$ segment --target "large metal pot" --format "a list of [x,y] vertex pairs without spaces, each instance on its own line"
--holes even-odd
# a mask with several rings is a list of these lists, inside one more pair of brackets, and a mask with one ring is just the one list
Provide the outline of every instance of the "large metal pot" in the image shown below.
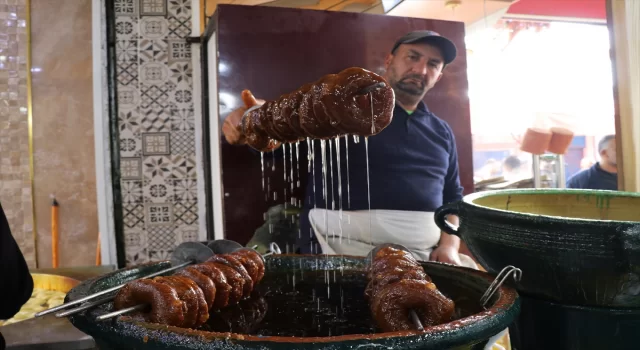
[[[515,286],[520,293],[565,304],[593,306],[628,307],[640,307],[640,194],[608,191],[574,190],[546,190],[524,189],[480,192],[465,196],[461,201],[442,206],[435,213],[436,224],[444,231],[461,237],[478,260],[489,272],[496,273],[509,264],[521,269],[525,277]],[[460,219],[460,226],[456,228],[446,222],[446,215],[456,214]]]
[[[96,322],[95,317],[110,311],[113,305],[109,304],[70,317],[74,326],[94,337],[101,350],[110,349],[349,349],[353,348],[436,349],[482,349],[488,339],[504,330],[512,323],[519,311],[519,299],[514,289],[504,286],[500,287],[489,302],[486,310],[479,305],[479,300],[494,278],[483,272],[436,263],[423,263],[424,268],[441,290],[458,304],[459,320],[429,328],[422,332],[375,333],[367,304],[363,296],[366,283],[363,258],[346,256],[280,255],[266,257],[266,276],[255,291],[265,298],[268,309],[259,323],[243,334],[231,332],[192,330],[145,323],[126,319]],[[68,301],[75,300],[87,295],[168,267],[166,262],[121,270],[81,284],[68,294]],[[211,319],[216,320],[220,315],[212,314]]]

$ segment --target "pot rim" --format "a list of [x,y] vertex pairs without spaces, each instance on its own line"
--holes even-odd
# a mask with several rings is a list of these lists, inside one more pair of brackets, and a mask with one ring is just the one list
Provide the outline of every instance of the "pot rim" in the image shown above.
[[564,222],[568,221],[578,223],[598,224],[599,223],[620,223],[636,225],[640,224],[640,221],[592,219],[566,217],[555,215],[544,215],[538,214],[517,212],[503,209],[499,209],[474,203],[475,200],[486,197],[509,195],[527,195],[540,194],[545,195],[566,194],[570,194],[611,198],[614,197],[625,197],[640,198],[640,193],[620,191],[600,190],[566,189],[509,189],[507,190],[496,190],[475,192],[465,196],[458,202],[482,210],[498,213],[512,214],[522,219],[544,218],[551,221],[557,221],[561,220]]

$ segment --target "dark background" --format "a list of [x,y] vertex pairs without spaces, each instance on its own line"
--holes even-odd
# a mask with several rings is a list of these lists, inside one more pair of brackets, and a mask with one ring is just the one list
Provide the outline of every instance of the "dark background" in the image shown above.
[[[434,30],[452,40],[458,48],[458,57],[445,71],[443,78],[427,95],[425,100],[431,111],[450,124],[457,139],[461,182],[467,194],[473,191],[473,167],[468,92],[464,23],[353,13],[250,6],[220,5],[212,19],[219,50],[219,92],[221,124],[230,111],[241,105],[240,94],[243,89],[250,89],[257,98],[274,99],[322,76],[353,66],[357,66],[379,73],[383,72],[384,60],[396,39],[409,31],[424,29]],[[270,207],[283,202],[283,159],[276,158],[276,171],[271,171],[272,155],[265,154],[265,177],[269,177],[271,192],[278,191],[278,198],[275,202],[271,193],[267,202],[262,190],[260,154],[252,151],[246,146],[229,146],[221,135],[210,135],[211,142],[221,142],[221,158],[224,206],[223,210],[225,238],[246,244],[257,228],[264,223],[263,213]],[[301,142],[300,169],[301,185],[294,193],[296,198],[302,199],[306,185],[306,146]],[[287,162],[287,172],[291,165]]]

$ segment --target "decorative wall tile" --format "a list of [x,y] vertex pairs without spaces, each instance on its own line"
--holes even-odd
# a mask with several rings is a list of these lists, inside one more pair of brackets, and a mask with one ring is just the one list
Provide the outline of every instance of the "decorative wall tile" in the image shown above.
[[155,178],[152,180],[148,180],[144,187],[144,203],[167,203],[172,201],[174,197],[173,185],[171,180],[167,180],[159,178]]
[[151,250],[153,251],[149,251],[149,260],[154,261],[170,260],[173,250],[165,250],[155,251]]
[[116,24],[115,29],[117,37],[120,39],[136,40],[139,39],[139,24],[138,17],[121,16],[116,18]]
[[138,136],[133,134],[129,130],[125,130],[120,132],[120,151],[122,157],[139,157],[141,154],[141,144],[140,146],[141,141]]
[[148,247],[148,242],[147,231],[142,228],[126,228],[127,233],[125,236],[125,245],[129,248],[131,248],[139,251]]
[[198,239],[198,233],[199,229],[197,225],[184,225],[180,226],[177,226],[175,232],[176,230],[176,236],[180,241],[180,243],[185,242],[193,241],[197,241]]
[[132,204],[142,203],[143,201],[142,180],[125,180],[121,182],[121,187],[122,199],[123,203]]
[[118,62],[117,67],[118,71],[117,78],[118,83],[122,86],[132,85],[137,87],[138,81],[138,61],[126,61],[124,62]]
[[118,98],[118,107],[119,111],[127,111],[137,108],[140,100],[139,97],[140,92],[133,86],[128,86],[118,85],[117,89],[118,93],[117,92]]
[[144,164],[144,175],[146,179],[151,180],[156,177],[165,178],[170,176],[173,167],[169,158],[165,156],[156,156],[152,157],[145,157]]
[[156,133],[142,133],[142,154],[146,156],[153,155],[167,155],[171,154],[171,147],[170,134],[167,132],[160,132]]
[[125,229],[130,228],[144,228],[145,218],[144,205],[139,203],[123,203],[123,218]]
[[174,216],[174,222],[177,224],[184,224],[189,225],[197,223],[198,217],[198,210],[196,201],[181,201],[175,203],[173,208]]
[[164,84],[167,80],[169,76],[169,69],[166,64],[158,62],[148,62],[143,64],[140,68],[140,80],[146,84],[151,84],[160,85]]
[[168,0],[168,14],[175,17],[182,18],[186,18],[191,19],[191,0]]
[[121,176],[123,180],[140,180],[142,177],[142,159],[137,157],[132,158],[121,158],[120,162],[120,166]]
[[183,39],[188,37],[191,33],[191,22],[190,18],[174,17],[167,18],[168,26],[168,37],[174,39],[174,38]]
[[171,140],[172,154],[179,155],[183,155],[187,156],[195,154],[195,133],[192,131],[173,131],[171,134]]
[[163,39],[168,34],[169,30],[169,24],[166,18],[162,17],[144,17],[140,22],[139,31],[140,29],[140,36],[145,39]]
[[173,222],[173,208],[171,203],[145,203],[145,213],[146,227],[148,228],[154,226],[171,226]]
[[169,75],[173,83],[177,84],[184,83],[188,86],[192,86],[192,71],[189,63],[183,62],[175,62],[170,65],[170,70]]
[[156,107],[158,108],[141,108],[142,112],[141,130],[144,132],[154,132],[169,131],[171,128],[171,116],[169,113],[170,109],[168,108]]
[[138,0],[115,0],[115,12],[116,16],[128,16],[133,17],[138,16]]
[[[146,248],[142,249],[136,247],[132,247],[125,244],[125,252],[126,260],[128,265],[137,265],[146,263],[150,261],[150,254]],[[125,236],[129,233],[125,231]]]
[[170,250],[175,248],[176,238],[175,234],[173,232],[173,226],[156,226],[148,228],[149,245],[149,249],[153,251],[166,250]]
[[116,40],[116,58],[118,63],[123,62],[131,62],[138,63],[138,40],[127,39],[125,40]]
[[140,0],[140,16],[166,16],[167,12],[167,0]]
[[169,63],[191,61],[191,48],[190,44],[185,41],[187,40],[169,40],[168,42],[169,52],[168,50],[169,59],[168,57]]
[[160,39],[155,40],[147,39],[142,39],[139,43],[140,48],[139,55],[141,63],[153,61],[154,62],[167,62],[169,52],[168,49],[168,41]]
[[123,131],[129,131],[134,135],[140,132],[141,126],[141,118],[137,109],[132,110],[120,111],[118,120],[119,128],[122,137]]
[[116,0],[116,40],[118,123],[120,150],[121,187],[123,204],[125,253],[128,265],[168,259],[176,245],[182,242],[198,240],[198,200],[195,150],[194,111],[192,86],[193,82],[191,47],[184,39],[190,35],[191,21],[191,0]]
[[171,130],[194,130],[194,108],[177,108],[175,107],[171,109]]
[[173,180],[174,198],[174,202],[187,201],[195,201],[197,198],[197,183],[195,179],[185,178],[187,179],[177,179]]
[[172,162],[173,166],[171,168],[171,177],[175,179],[192,178],[196,178],[197,176],[196,172],[195,155],[184,156],[178,155],[172,157]]
[[164,108],[168,107],[170,94],[172,92],[172,88],[173,84],[168,83],[156,85],[154,84],[150,85],[146,84],[140,84],[140,90],[141,96],[140,107],[145,108]]

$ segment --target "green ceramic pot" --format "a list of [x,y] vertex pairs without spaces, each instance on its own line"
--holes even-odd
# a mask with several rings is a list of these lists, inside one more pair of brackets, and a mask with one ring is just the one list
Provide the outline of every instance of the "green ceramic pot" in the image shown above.
[[[481,264],[491,273],[497,273],[507,265],[514,265],[523,271],[522,280],[515,286],[521,294],[566,304],[590,306],[621,307],[640,307],[640,194],[608,191],[572,190],[545,190],[527,189],[480,192],[465,196],[461,201],[443,206],[435,212],[435,222],[443,231],[461,237]],[[445,216],[455,213],[460,219],[460,225],[456,228],[445,221]]]
[[[486,310],[480,307],[479,300],[494,278],[490,274],[464,268],[435,263],[424,263],[425,270],[443,292],[456,302],[458,319],[453,322],[428,328],[423,332],[377,333],[370,316],[367,302],[364,298],[365,279],[363,258],[357,257],[302,255],[279,255],[266,257],[266,276],[256,289],[256,298],[265,298],[260,307],[237,312],[237,319],[227,319],[231,324],[242,318],[246,321],[259,313],[259,321],[242,328],[242,333],[229,329],[203,331],[178,328],[133,321],[125,318],[96,322],[95,317],[112,310],[112,303],[69,317],[74,326],[93,337],[101,349],[289,349],[439,349],[483,349],[488,339],[508,327],[516,319],[520,303],[516,290],[502,286],[491,299]],[[155,263],[117,272],[84,282],[68,294],[67,302],[168,267],[169,263]],[[209,319],[215,320],[225,315],[214,313]]]

